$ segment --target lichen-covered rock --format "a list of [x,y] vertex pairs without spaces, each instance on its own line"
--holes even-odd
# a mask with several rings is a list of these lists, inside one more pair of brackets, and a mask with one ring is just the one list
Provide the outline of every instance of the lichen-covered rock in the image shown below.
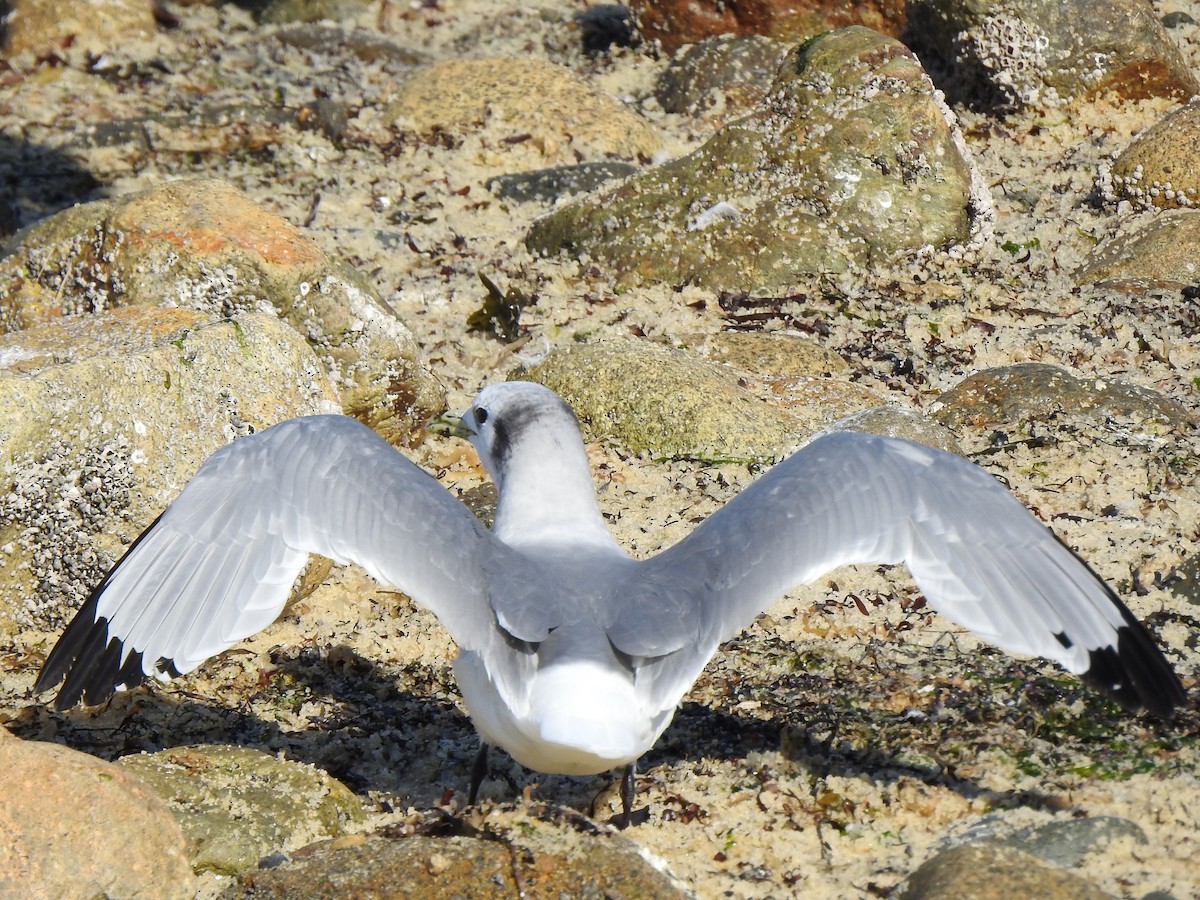
[[255,749],[224,746],[192,746],[122,757],[116,765],[138,776],[172,810],[187,841],[190,861],[195,871],[232,875],[255,869],[263,857],[344,834],[347,828],[366,819],[360,802],[345,785],[313,766],[282,759]]
[[733,3],[722,0],[632,0],[630,5],[638,19],[643,39],[657,41],[667,52],[673,52],[683,45],[697,43],[716,36],[730,34],[742,35],[757,34],[795,42],[829,30],[855,25],[863,25],[883,33],[899,37],[906,21],[904,0],[807,0],[803,4],[789,0],[761,0]]
[[323,842],[303,850],[279,866],[243,875],[222,897],[249,900],[253,898],[432,897],[508,898],[517,895],[532,898],[591,897],[682,898],[693,896],[685,886],[635,842],[610,831],[602,831],[573,813],[534,807],[527,812],[499,810],[488,813],[484,832],[460,822],[459,834],[453,832],[454,820],[437,822],[424,833],[406,833],[412,826],[406,824],[371,834]]
[[57,318],[135,304],[196,309],[213,318],[225,318],[245,310],[274,312],[285,320],[312,344],[338,390],[344,411],[369,425],[395,444],[419,442],[425,421],[442,407],[443,392],[419,364],[416,343],[394,312],[352,268],[330,259],[294,225],[258,206],[226,182],[216,180],[178,181],[113,200],[98,201],[69,209],[18,234],[0,265],[0,330],[14,331]]
[[1088,98],[1111,93],[1128,100],[1159,96],[1184,99],[1200,91],[1200,85],[1166,32],[1155,10],[1147,0],[914,0],[908,4],[908,28],[904,37],[939,76],[939,83],[956,99],[1003,105],[1053,106],[1070,98]]
[[153,3],[149,0],[8,0],[3,34],[5,58],[10,58],[18,53],[44,54],[72,52],[98,55],[135,39],[151,37],[156,27]]
[[1200,210],[1171,210],[1164,212],[1148,222],[1141,222],[1122,230],[1094,249],[1077,272],[1074,278],[1081,283],[1097,283],[1109,287],[1135,293],[1153,289],[1179,289],[1200,283]]
[[385,116],[405,128],[420,132],[451,128],[486,128],[500,139],[523,136],[519,142],[502,143],[483,162],[498,171],[511,172],[616,156],[629,159],[650,158],[662,144],[652,125],[616,99],[601,92],[564,67],[532,58],[461,58],[444,61],[416,72],[400,86],[395,100],[386,108]]
[[1082,414],[1096,417],[1125,416],[1140,420],[1151,430],[1191,428],[1194,424],[1194,415],[1180,403],[1151,389],[1122,382],[1096,378],[1079,378],[1064,368],[1042,363],[1022,363],[978,372],[966,378],[940,397],[933,414],[936,420],[952,428],[964,426],[984,427],[1005,423],[1044,422],[1061,415]]
[[1195,101],[1170,113],[1157,123],[1137,136],[1114,161],[1108,174],[1111,184],[1102,184],[1102,188],[1115,199],[1127,199],[1139,207],[1189,208],[1200,205],[1200,101]]
[[273,316],[245,312],[232,320],[208,325],[206,315],[189,310],[132,308],[45,325],[0,338],[0,571],[0,635],[11,635],[16,628],[60,628],[131,540],[164,509],[208,455],[238,435],[298,415],[337,411],[337,397],[312,351],[295,332]]
[[0,766],[6,774],[0,807],[0,896],[43,898],[105,897],[150,900],[193,897],[197,886],[187,859],[185,841],[170,811],[145,784],[122,768],[60,745],[15,739],[0,727]]
[[763,105],[751,115],[725,126],[698,150],[633,177],[615,187],[560,207],[534,222],[525,243],[541,253],[567,252],[607,266],[621,282],[694,282],[711,288],[744,289],[785,285],[802,273],[835,272],[925,247],[943,248],[970,240],[974,208],[988,203],[983,195],[972,196],[972,170],[951,115],[935,98],[920,63],[902,44],[858,26],[823,35],[789,52]]
[[578,345],[554,351],[518,377],[536,381],[558,392],[573,407],[589,439],[609,439],[632,451],[665,458],[688,458],[717,461],[778,459],[802,442],[806,436],[856,410],[881,404],[882,400],[859,386],[823,377],[796,374],[755,379],[696,355],[646,342],[611,342]]

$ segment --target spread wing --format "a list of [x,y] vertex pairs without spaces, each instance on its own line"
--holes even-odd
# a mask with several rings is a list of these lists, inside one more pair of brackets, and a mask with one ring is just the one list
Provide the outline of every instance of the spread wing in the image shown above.
[[494,619],[488,604],[485,572],[494,554],[506,552],[489,531],[439,484],[366,427],[345,416],[314,416],[289,420],[220,449],[205,462],[174,503],[138,539],[87,600],[47,658],[34,689],[48,690],[66,678],[55,705],[64,710],[82,699],[92,705],[150,675],[180,675],[272,622],[280,612],[310,552],[360,564],[377,580],[400,588],[437,615],[459,645],[469,649],[494,641]]
[[[661,657],[644,672],[648,689],[663,703],[675,703],[721,640],[731,637],[787,590],[845,563],[906,563],[931,607],[1007,652],[1051,658],[1130,709],[1145,708],[1165,717],[1185,699],[1181,684],[1148,633],[1110,588],[992,477],[966,459],[906,441],[856,433],[836,433],[818,439],[771,470],[673,547],[642,564],[639,574],[644,588],[636,607],[619,613],[609,635],[616,647],[636,657]],[[640,597],[631,584],[629,597]]]

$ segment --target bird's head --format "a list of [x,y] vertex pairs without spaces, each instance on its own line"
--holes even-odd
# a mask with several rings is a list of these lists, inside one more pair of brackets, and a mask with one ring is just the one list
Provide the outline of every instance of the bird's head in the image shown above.
[[547,463],[547,453],[553,458],[561,457],[568,447],[582,449],[578,422],[571,408],[553,391],[537,383],[516,381],[491,385],[480,391],[469,408],[459,415],[446,414],[431,424],[431,430],[466,438],[475,448],[481,461],[498,485],[505,483],[515,457]]

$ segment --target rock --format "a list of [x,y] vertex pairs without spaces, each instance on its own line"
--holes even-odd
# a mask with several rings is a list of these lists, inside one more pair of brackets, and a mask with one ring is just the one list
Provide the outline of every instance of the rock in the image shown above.
[[[725,126],[698,150],[630,178],[615,187],[559,207],[534,222],[525,244],[540,253],[566,252],[608,267],[620,282],[692,282],[718,290],[784,286],[801,273],[831,273],[930,246],[942,248],[968,241],[972,228],[972,171],[950,112],[933,98],[931,85],[915,57],[899,43],[860,27],[829,33],[789,52],[765,103],[752,115]],[[980,209],[989,202],[977,194]]]
[[39,55],[63,54],[69,50],[73,54],[87,53],[95,56],[139,38],[144,39],[153,35],[156,29],[153,3],[149,0],[8,0],[4,26],[4,54],[7,59],[24,52]]
[[1076,282],[1101,284],[1105,287],[1136,293],[1154,289],[1179,289],[1200,283],[1200,210],[1173,210],[1164,212],[1148,222],[1143,221],[1123,229],[1093,250],[1075,275]]
[[988,844],[973,844],[941,852],[924,863],[910,875],[904,888],[899,895],[900,900],[1008,900],[1015,897],[1036,897],[1040,900],[1101,900],[1110,896],[1091,883],[1069,872],[1044,865],[1032,856],[1009,848]]
[[609,182],[629,176],[637,171],[637,167],[630,164],[612,161],[587,163],[571,166],[561,166],[533,171],[498,176],[489,180],[486,185],[498,198],[519,202],[539,202],[548,204],[568,194],[589,192]]
[[1142,829],[1130,820],[1114,816],[1095,817],[1051,822],[1043,825],[1024,828],[997,842],[1003,845],[1024,852],[1053,865],[1069,868],[1080,865],[1088,855],[1102,851],[1116,840],[1127,838],[1138,844],[1145,844],[1149,842]]
[[1039,363],[1021,363],[985,370],[971,375],[943,394],[933,408],[933,418],[952,429],[962,427],[989,427],[1007,423],[1046,422],[1067,414],[1084,414],[1093,419],[1120,416],[1136,418],[1149,428],[1188,429],[1195,423],[1192,413],[1181,404],[1149,388],[1097,378],[1078,378],[1062,367]]
[[233,875],[258,868],[260,859],[271,854],[294,850],[320,839],[340,837],[349,827],[365,820],[361,802],[340,782],[313,766],[282,759],[254,749],[223,746],[191,746],[123,757],[116,764],[136,775],[167,804],[173,812],[187,840],[190,861],[194,871]]
[[319,52],[331,46],[342,48],[365,62],[389,62],[415,66],[430,63],[426,54],[386,39],[378,31],[362,28],[354,28],[306,23],[278,28],[273,35],[274,39],[288,46]]
[[914,0],[908,4],[908,27],[904,38],[926,62],[940,84],[955,101],[981,102],[987,105],[1050,107],[1069,99],[1090,99],[1110,92],[1123,99],[1162,97],[1185,99],[1200,91],[1200,86],[1147,0]]
[[0,634],[7,636],[19,628],[61,628],[130,541],[151,523],[210,453],[251,427],[261,428],[292,416],[337,410],[336,395],[304,339],[273,316],[245,312],[232,321],[210,324],[206,315],[183,309],[128,308],[101,315],[64,320],[0,338],[0,457],[7,461],[0,482]]
[[774,77],[788,51],[788,45],[780,41],[760,36],[721,35],[684,48],[659,78],[655,87],[655,97],[666,112],[699,115],[716,107],[724,120],[746,113],[764,100]]
[[901,0],[813,0],[800,4],[783,0],[763,0],[751,3],[731,3],[720,0],[631,0],[630,5],[639,21],[643,39],[658,41],[666,51],[673,53],[683,44],[694,44],[719,35],[762,35],[793,42],[824,32],[853,25],[862,25],[895,37],[899,36],[905,25],[905,3]]
[[484,127],[495,136],[498,146],[482,160],[497,171],[510,172],[617,157],[629,159],[648,158],[658,151],[662,142],[651,125],[619,101],[600,92],[566,68],[533,58],[456,58],[421,69],[404,82],[383,115],[404,128],[423,133],[439,129]]
[[962,449],[951,431],[914,410],[889,405],[872,407],[839,419],[830,426],[826,431],[850,431],[906,439],[940,450],[961,455]]
[[744,372],[771,377],[837,375],[848,375],[851,370],[849,365],[836,353],[814,341],[788,334],[761,332],[723,332],[718,334],[688,336],[685,342],[707,357]]
[[55,744],[17,740],[0,727],[0,765],[5,773],[4,799],[0,806],[0,894],[12,897],[48,897],[181,898],[193,898],[197,886],[188,862],[183,835],[168,809],[142,781],[117,766]]
[[374,0],[269,0],[265,4],[261,4],[257,17],[263,24],[278,24],[290,22],[298,22],[311,23],[325,20],[344,21],[375,11],[379,4]]
[[369,284],[348,266],[331,260],[295,226],[259,207],[227,183],[216,179],[174,182],[120,198],[70,208],[20,233],[0,263],[0,328],[8,332],[57,318],[131,305],[195,308],[214,318],[225,318],[244,310],[265,310],[277,313],[310,341],[340,393],[342,410],[368,424],[393,443],[406,445],[423,439],[423,424],[443,407],[443,390],[420,366],[415,339]]
[[688,458],[715,461],[779,459],[801,442],[804,437],[855,410],[881,404],[881,399],[854,385],[829,379],[802,375],[758,379],[755,384],[726,367],[681,351],[646,342],[611,342],[577,345],[555,351],[519,376],[543,384],[560,393],[574,409],[590,439],[610,439],[633,452],[664,458]]
[[635,843],[610,831],[603,831],[575,814],[533,809],[532,814],[496,812],[488,815],[485,832],[452,817],[441,818],[426,828],[436,834],[405,834],[398,828],[321,843],[305,849],[280,866],[244,875],[222,896],[232,898],[335,898],[354,896],[385,898],[436,897],[502,898],[520,896],[545,900],[562,897],[633,897],[680,898],[692,896],[661,864]]
[[1200,101],[1195,101],[1170,113],[1156,124],[1138,135],[1115,160],[1110,171],[1111,187],[1105,191],[1120,199],[1128,199],[1137,207],[1194,207],[1200,200]]

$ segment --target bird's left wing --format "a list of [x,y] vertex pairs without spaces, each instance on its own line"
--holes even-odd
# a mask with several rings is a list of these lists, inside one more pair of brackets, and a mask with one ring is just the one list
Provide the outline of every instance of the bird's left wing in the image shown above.
[[59,708],[103,701],[116,689],[137,684],[148,675],[179,675],[271,623],[281,612],[294,581],[311,553],[361,564],[376,580],[398,587],[435,613],[460,645],[473,646],[489,641],[494,621],[488,604],[485,572],[493,555],[505,552],[484,526],[439,484],[366,427],[344,416],[314,416],[289,420],[223,447],[206,461],[170,507],[137,540],[86,601],[47,658],[34,688],[46,691],[66,677],[55,704]]
[[1164,716],[1186,699],[1179,681],[1150,636],[1107,585],[989,474],[963,458],[903,440],[853,433],[833,433],[815,441],[775,467],[702,524],[684,540],[639,566],[644,592],[630,584],[628,606],[615,613],[608,633],[615,646],[633,656],[659,659],[646,671],[662,701],[675,691],[681,696],[719,642],[732,636],[783,593],[843,564],[905,562],[932,607],[1005,651],[1051,658],[1132,710],[1142,706]]

